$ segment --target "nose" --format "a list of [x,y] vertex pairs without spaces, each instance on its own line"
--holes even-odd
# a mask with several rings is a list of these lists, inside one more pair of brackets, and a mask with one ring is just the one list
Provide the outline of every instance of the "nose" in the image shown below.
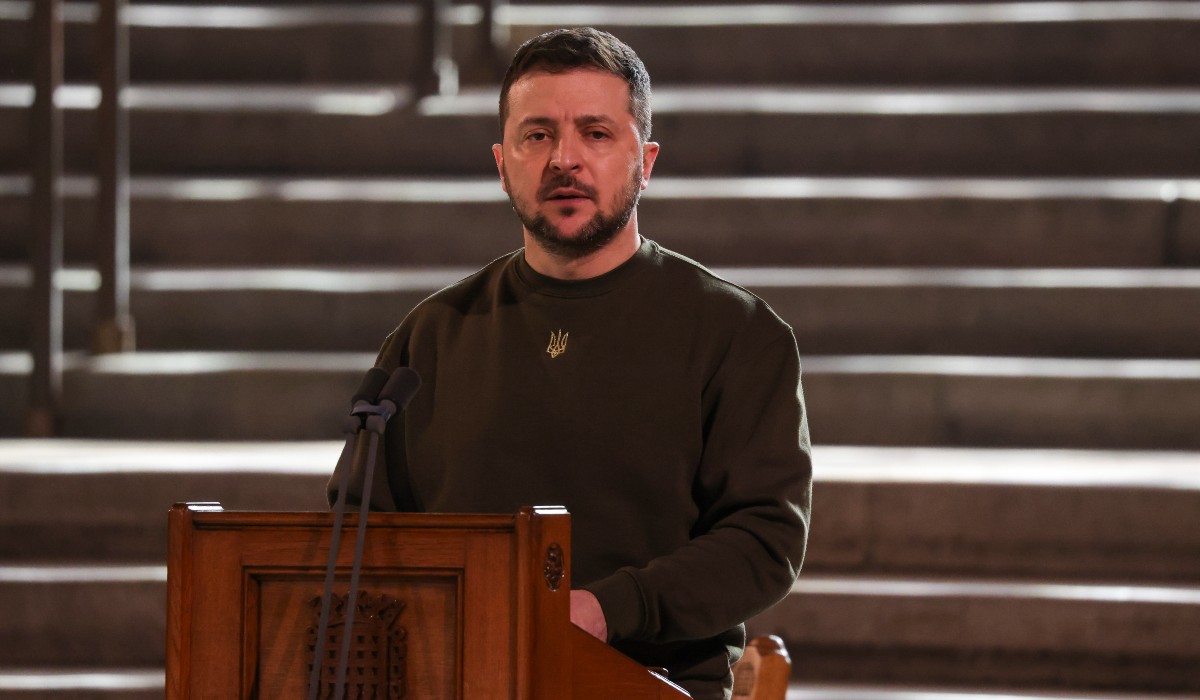
[[568,172],[576,170],[580,167],[580,163],[578,149],[579,145],[578,140],[573,134],[568,133],[559,137],[556,141],[550,156],[549,167],[553,172]]

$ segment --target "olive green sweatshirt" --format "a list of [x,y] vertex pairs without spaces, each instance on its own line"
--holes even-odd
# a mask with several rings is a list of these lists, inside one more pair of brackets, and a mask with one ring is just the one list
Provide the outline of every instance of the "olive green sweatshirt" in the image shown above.
[[728,698],[729,666],[744,645],[744,621],[787,595],[805,554],[811,499],[810,447],[796,344],[791,330],[762,300],[683,257],[645,240],[633,258],[605,275],[582,281],[557,280],[535,273],[518,250],[422,302],[385,341],[377,364],[387,369],[407,365],[418,371],[424,383],[405,413],[390,422],[385,440],[388,489],[395,507],[409,511],[510,513],[525,505],[565,505],[572,515],[572,586],[594,592],[606,616],[610,643],[647,665],[662,666],[697,698]]

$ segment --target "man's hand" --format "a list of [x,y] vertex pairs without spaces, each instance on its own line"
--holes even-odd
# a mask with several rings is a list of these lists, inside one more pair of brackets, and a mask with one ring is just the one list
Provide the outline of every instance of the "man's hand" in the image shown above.
[[591,635],[602,641],[607,642],[607,626],[603,611],[596,597],[586,590],[570,590],[570,621]]

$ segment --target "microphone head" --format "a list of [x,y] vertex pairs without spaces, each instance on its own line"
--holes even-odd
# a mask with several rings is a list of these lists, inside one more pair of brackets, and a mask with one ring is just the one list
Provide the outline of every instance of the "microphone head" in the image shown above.
[[389,373],[381,367],[373,367],[367,371],[358,389],[351,399],[351,407],[356,406],[360,401],[372,404],[376,403],[389,378]]
[[410,368],[406,367],[399,367],[391,375],[387,382],[379,393],[379,402],[390,401],[396,406],[397,410],[402,410],[406,407],[420,387],[421,381],[419,374]]

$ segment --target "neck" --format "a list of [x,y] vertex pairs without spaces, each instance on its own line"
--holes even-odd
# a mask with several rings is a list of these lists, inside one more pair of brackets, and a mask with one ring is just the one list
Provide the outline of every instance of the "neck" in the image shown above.
[[581,280],[600,276],[614,269],[631,258],[637,251],[641,243],[635,211],[628,225],[600,250],[580,258],[567,258],[550,253],[543,248],[535,237],[527,231],[524,232],[525,250],[525,260],[538,273],[552,278],[566,280]]

